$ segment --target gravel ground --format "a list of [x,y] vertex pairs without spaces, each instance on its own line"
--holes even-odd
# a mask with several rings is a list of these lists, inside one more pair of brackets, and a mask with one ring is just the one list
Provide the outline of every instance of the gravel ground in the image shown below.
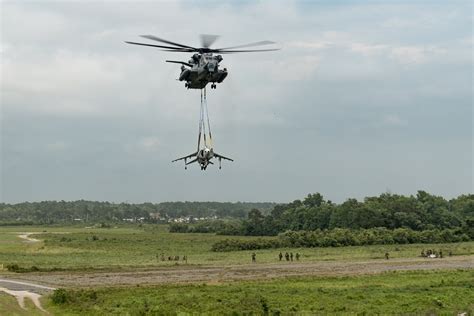
[[[374,274],[389,271],[428,270],[441,269],[474,269],[474,255],[468,256],[457,256],[438,259],[420,258],[360,261],[352,262],[331,261],[313,262],[308,263],[302,262],[287,262],[271,264],[257,264],[218,266],[200,266],[182,265],[174,267],[167,267],[152,269],[136,269],[127,271],[73,272],[51,272],[14,274],[4,275],[4,279],[10,278],[17,280],[21,280],[53,287],[77,288],[81,287],[146,285],[174,283],[218,283],[239,280],[255,280],[293,276],[328,276]],[[21,288],[27,290],[35,291],[35,288]],[[7,287],[4,282],[2,286]]]

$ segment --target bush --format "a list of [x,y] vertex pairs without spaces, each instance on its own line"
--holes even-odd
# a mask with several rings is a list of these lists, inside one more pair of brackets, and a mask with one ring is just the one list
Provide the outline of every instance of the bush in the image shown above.
[[6,267],[8,271],[18,273],[37,272],[42,270],[36,266],[31,266],[30,268],[26,267],[22,267],[17,264],[7,264]]
[[182,223],[173,223],[169,225],[169,232],[174,233],[187,233],[189,230],[189,225]]
[[19,272],[21,268],[20,268],[18,264],[7,264],[6,267],[8,271],[13,272]]
[[258,238],[260,239],[249,240],[227,239],[217,242],[213,244],[211,250],[217,252],[223,252],[241,250],[252,250],[274,248],[278,248],[283,246],[279,239],[264,239]]
[[262,239],[262,238],[250,240],[228,239],[213,244],[212,251],[224,251],[251,250],[284,247],[334,247],[363,245],[386,244],[436,243],[468,241],[471,239],[461,229],[448,229],[442,230],[434,229],[422,231],[416,231],[405,228],[400,228],[393,230],[382,228],[363,229],[355,230],[340,228],[330,230],[298,231],[287,231],[278,235],[278,239]]
[[67,303],[69,299],[68,294],[66,290],[62,288],[61,288],[54,290],[51,296],[51,299],[54,304],[59,305],[65,304]]

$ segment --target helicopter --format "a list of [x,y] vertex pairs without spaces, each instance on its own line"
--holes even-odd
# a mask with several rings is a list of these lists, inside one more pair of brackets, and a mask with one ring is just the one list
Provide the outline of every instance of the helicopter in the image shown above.
[[126,41],[124,42],[129,44],[161,48],[161,50],[171,52],[185,52],[194,53],[188,62],[171,60],[166,60],[166,62],[171,63],[181,64],[181,72],[178,79],[180,81],[185,81],[185,87],[188,89],[202,89],[206,87],[208,83],[211,83],[211,89],[216,89],[216,83],[222,83],[228,74],[227,68],[220,69],[219,65],[224,58],[220,54],[225,54],[247,52],[262,52],[279,50],[279,48],[251,50],[242,50],[239,48],[253,47],[274,44],[276,42],[268,41],[261,41],[237,46],[213,49],[209,47],[220,37],[217,35],[201,34],[201,47],[194,47],[174,42],[151,35],[141,35],[141,37],[151,40],[167,44],[169,45],[160,45]]

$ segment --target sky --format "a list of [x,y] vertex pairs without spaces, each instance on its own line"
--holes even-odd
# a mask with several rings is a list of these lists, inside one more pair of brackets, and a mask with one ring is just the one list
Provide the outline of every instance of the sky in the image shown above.
[[[341,202],[351,197],[360,199],[382,193],[415,194],[419,189],[449,198],[473,192],[473,7],[471,1],[158,1],[142,2],[94,1],[1,1],[1,15],[0,202],[80,199],[123,202],[202,201],[265,201],[288,202],[316,192],[333,201]],[[166,63],[166,59],[187,61],[191,54],[163,52],[153,48],[129,45],[123,41],[150,42],[138,35],[149,34],[186,44],[199,46],[199,34],[217,34],[221,36],[212,47],[225,47],[263,40],[274,40],[282,50],[276,52],[223,55],[222,66],[229,70],[229,76],[214,90],[208,89],[208,106],[216,152],[234,158],[234,162],[223,162],[222,171],[212,165],[204,172],[195,164],[185,170],[182,163],[170,163],[173,159],[192,153],[196,146],[199,112],[199,90],[187,90],[179,80],[179,65]]]

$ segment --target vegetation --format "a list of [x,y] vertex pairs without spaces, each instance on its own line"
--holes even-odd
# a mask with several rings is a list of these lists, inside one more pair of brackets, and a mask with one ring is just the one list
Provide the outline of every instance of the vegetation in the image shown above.
[[31,300],[27,299],[25,301],[25,305],[26,309],[21,308],[18,303],[15,297],[12,296],[0,291],[0,315],[17,316],[43,316],[48,315],[36,308]]
[[448,201],[441,197],[432,195],[423,191],[418,191],[417,196],[406,196],[384,193],[377,197],[366,197],[362,203],[354,199],[350,199],[339,205],[326,200],[318,193],[308,195],[303,201],[297,200],[291,203],[275,206],[269,215],[265,216],[258,210],[254,209],[248,215],[248,219],[243,222],[241,233],[245,235],[275,235],[289,230],[296,231],[307,231],[324,230],[337,228],[358,229],[366,229],[382,227],[389,229],[406,228],[414,231],[451,229],[460,228],[469,238],[474,239],[474,195],[462,195],[453,200]]
[[167,202],[155,204],[151,203],[143,203],[139,204],[99,202],[79,200],[70,202],[62,201],[27,202],[15,204],[0,203],[0,225],[24,225],[61,224],[79,222],[91,223],[110,222],[122,222],[125,218],[132,221],[155,222],[161,222],[168,218],[191,217],[198,218],[216,216],[220,218],[228,217],[237,218],[245,218],[251,209],[257,208],[264,212],[269,212],[276,203],[251,203],[187,202]]
[[[257,240],[278,240],[280,237],[225,236],[210,234],[188,233],[177,234],[169,233],[167,225],[144,224],[143,226],[131,225],[108,228],[87,228],[75,226],[57,227],[37,227],[33,226],[23,227],[0,227],[0,262],[6,270],[8,265],[18,265],[17,272],[27,272],[36,269],[40,271],[106,270],[166,267],[185,264],[181,261],[160,261],[160,254],[167,256],[184,255],[188,257],[187,265],[233,265],[250,263],[253,249],[240,251],[216,252],[211,250],[213,245],[224,240],[233,240],[251,243]],[[302,262],[337,260],[342,261],[364,261],[372,259],[383,258],[385,252],[390,252],[391,258],[414,258],[419,256],[422,249],[441,249],[446,255],[450,250],[455,256],[474,254],[474,241],[466,242],[434,244],[371,245],[367,246],[302,248],[295,245],[277,249],[273,248],[257,250],[258,263],[277,263],[278,251],[300,253]],[[18,237],[19,232],[38,232],[29,236],[41,240],[40,242],[28,242]]]
[[336,228],[331,230],[299,231],[289,231],[279,234],[278,238],[270,239],[257,239],[249,240],[227,239],[216,242],[212,247],[212,251],[226,251],[247,250],[288,247],[330,247],[353,246],[384,244],[443,243],[448,243],[464,241],[468,241],[471,239],[460,229],[453,229],[416,231],[404,228],[400,228],[393,230],[389,230],[385,228],[362,229],[356,230]]
[[237,220],[206,220],[204,221],[200,221],[196,223],[192,224],[178,223],[173,223],[169,225],[169,231],[173,233],[216,233],[220,235],[241,235],[241,222]]
[[105,288],[81,290],[58,290],[51,296],[47,308],[54,313],[76,315],[151,315],[162,314],[167,315],[203,313],[216,315],[245,314],[267,315],[294,314],[425,314],[445,314],[474,313],[472,294],[474,287],[474,272],[470,270],[458,270],[456,271],[430,271],[394,272],[372,275],[337,277],[304,277],[256,281],[236,282],[213,285],[164,285],[149,287],[121,288]]
[[[314,231],[313,235],[329,234],[340,235],[341,231],[327,232],[336,229],[345,229],[344,234],[358,235],[353,242],[342,244],[349,245],[381,243],[432,242],[454,242],[459,240],[474,239],[474,195],[462,195],[449,201],[441,197],[432,195],[420,190],[416,196],[404,196],[385,193],[377,197],[366,197],[362,203],[354,199],[349,199],[340,205],[324,200],[323,196],[318,193],[309,195],[302,201],[296,200],[291,203],[276,205],[266,217],[259,209],[252,209],[248,214],[248,218],[240,222],[235,222],[230,225],[222,221],[214,223],[204,223],[200,225],[179,224],[170,227],[170,232],[209,232],[226,235],[273,236],[289,231]],[[386,239],[374,242],[369,239],[379,238]],[[322,246],[313,242],[310,246]],[[424,230],[423,234],[416,233]]]

